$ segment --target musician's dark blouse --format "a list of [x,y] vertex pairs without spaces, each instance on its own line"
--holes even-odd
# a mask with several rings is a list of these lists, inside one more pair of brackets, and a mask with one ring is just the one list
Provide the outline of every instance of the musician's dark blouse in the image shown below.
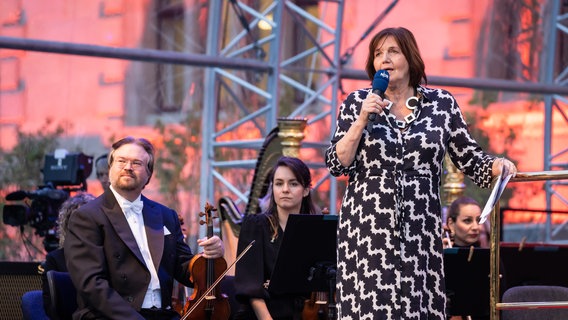
[[244,249],[252,240],[257,240],[251,248],[236,265],[235,281],[236,291],[236,297],[239,302],[243,304],[241,309],[237,314],[236,319],[256,319],[249,301],[252,298],[259,298],[265,300],[269,311],[274,319],[293,319],[294,310],[299,312],[303,302],[304,297],[282,296],[270,296],[265,286],[266,281],[270,279],[271,274],[274,267],[283,236],[283,231],[279,226],[278,231],[278,236],[274,239],[267,216],[263,214],[250,214],[244,218],[239,235],[237,255],[241,253]]

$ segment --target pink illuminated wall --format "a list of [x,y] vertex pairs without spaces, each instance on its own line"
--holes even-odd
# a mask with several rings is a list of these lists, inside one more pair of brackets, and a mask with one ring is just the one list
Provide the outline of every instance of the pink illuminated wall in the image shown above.
[[[129,77],[144,78],[130,61],[0,49],[0,147],[6,151],[14,147],[16,130],[33,131],[41,127],[48,118],[65,125],[63,144],[68,149],[80,149],[87,154],[98,155],[106,151],[112,139],[128,134],[146,136],[158,141],[152,124],[132,125],[126,120],[137,116],[136,106],[127,108],[128,92],[126,88]],[[133,48],[150,47],[151,42],[143,36],[152,27],[148,22],[151,0],[57,0],[53,1],[1,0],[0,5],[0,35],[4,36]],[[400,1],[374,31],[390,26],[405,26],[415,34],[425,61],[428,75],[469,78],[480,75],[476,67],[477,42],[483,22],[491,16],[488,7],[492,2],[484,0],[416,0]],[[541,171],[543,166],[543,104],[529,105],[521,98],[503,103],[493,103],[484,113],[486,119],[482,124],[486,130],[493,133],[491,143],[494,150],[499,150],[504,126],[512,128],[518,137],[512,149],[521,171]],[[356,43],[363,33],[391,1],[365,0],[346,1],[342,34],[342,51]],[[543,208],[544,191],[532,188],[519,190],[512,201],[527,207]],[[464,110],[478,110],[478,106],[469,104],[474,94],[472,89],[450,87],[450,91],[456,96]],[[357,69],[363,68],[369,36],[357,49],[346,67]],[[568,130],[563,118],[554,117],[554,141],[568,141]],[[334,23],[333,8],[322,2],[320,9],[330,23]],[[345,92],[369,84],[360,81],[343,81]],[[89,191],[99,194],[100,188],[92,175],[89,181],[91,186]],[[566,148],[566,144],[552,146],[556,151]],[[187,0],[188,4],[199,2]]]

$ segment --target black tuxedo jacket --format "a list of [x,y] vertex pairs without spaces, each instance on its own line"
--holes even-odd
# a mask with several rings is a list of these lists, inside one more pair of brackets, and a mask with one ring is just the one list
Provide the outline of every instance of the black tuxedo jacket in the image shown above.
[[[109,190],[102,195],[79,208],[70,218],[64,246],[67,267],[73,282],[78,292],[78,309],[74,314],[73,319],[107,318],[112,319],[143,319],[138,312],[142,304],[150,282],[150,274],[127,221],[112,191]],[[190,286],[188,264],[193,255],[190,249],[183,239],[177,213],[173,210],[142,196],[144,223],[151,255],[160,281],[163,308],[169,308],[171,304],[172,289],[174,278],[184,285]]]

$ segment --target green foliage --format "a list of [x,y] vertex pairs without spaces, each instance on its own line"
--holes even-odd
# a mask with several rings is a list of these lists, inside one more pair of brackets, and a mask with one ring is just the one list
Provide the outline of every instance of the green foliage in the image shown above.
[[479,105],[485,110],[489,107],[491,103],[497,102],[499,94],[499,92],[498,91],[490,90],[476,90],[474,93],[472,98],[469,103],[472,105]]
[[35,132],[27,133],[18,130],[17,137],[17,142],[12,151],[7,152],[1,151],[2,160],[0,162],[0,190],[10,186],[27,190],[34,189],[43,183],[41,172],[45,154],[54,152],[57,146],[57,140],[63,132],[63,128],[59,125],[52,129],[52,121],[48,118],[44,125]]
[[[514,162],[515,161],[508,156],[507,147],[504,148],[505,152],[501,153],[497,153],[492,150],[490,146],[490,137],[488,133],[480,129],[478,125],[480,118],[476,112],[464,112],[464,116],[467,120],[470,133],[484,151],[492,155],[500,157],[504,157]],[[467,176],[464,180],[465,186],[465,190],[464,195],[468,196],[476,200],[483,206],[487,201],[491,192],[491,189],[481,189],[470,180]],[[513,185],[508,185],[501,197],[501,204],[507,204],[512,197],[513,193]],[[508,135],[505,140],[508,146],[512,145],[516,137],[512,129],[505,129],[509,130]]]
[[[0,189],[3,193],[9,190],[32,190],[43,184],[42,170],[45,155],[54,152],[57,146],[57,140],[63,132],[62,126],[58,125],[53,128],[52,121],[48,119],[43,126],[35,132],[27,133],[18,130],[16,146],[10,151],[0,151]],[[22,227],[16,235],[7,228],[16,228],[0,223],[0,260],[13,261],[21,261],[26,260],[39,261],[44,259],[45,254],[41,248],[43,238],[35,235],[35,230],[28,225]],[[3,213],[3,203],[0,203],[0,207]],[[5,201],[2,196],[1,201]]]
[[155,128],[160,134],[162,138],[162,144],[156,149],[156,158],[154,170],[156,177],[159,181],[160,185],[160,193],[165,197],[164,204],[176,210],[180,210],[178,196],[178,192],[183,191],[191,191],[198,195],[199,191],[199,169],[200,157],[196,155],[200,148],[200,120],[199,116],[189,116],[181,126],[168,126],[159,121],[156,123]]

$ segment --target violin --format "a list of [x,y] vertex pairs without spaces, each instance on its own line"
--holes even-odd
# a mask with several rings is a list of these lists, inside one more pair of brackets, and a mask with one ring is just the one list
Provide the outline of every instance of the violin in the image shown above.
[[329,309],[328,292],[320,291],[315,291],[311,293],[310,299],[305,300],[304,306],[302,312],[302,319],[307,320],[330,320],[329,313]]
[[[189,265],[190,273],[190,279],[194,285],[194,290],[191,296],[187,298],[186,302],[183,309],[183,315],[182,319],[217,320],[225,320],[229,319],[230,313],[230,307],[227,295],[222,293],[220,289],[217,285],[227,270],[227,264],[224,258],[208,259],[204,258],[202,254],[198,254],[191,260]],[[200,220],[200,225],[207,224],[207,238],[213,237],[213,218],[218,218],[211,213],[218,210],[206,202],[205,212],[199,212],[199,217],[205,217],[205,221]]]

